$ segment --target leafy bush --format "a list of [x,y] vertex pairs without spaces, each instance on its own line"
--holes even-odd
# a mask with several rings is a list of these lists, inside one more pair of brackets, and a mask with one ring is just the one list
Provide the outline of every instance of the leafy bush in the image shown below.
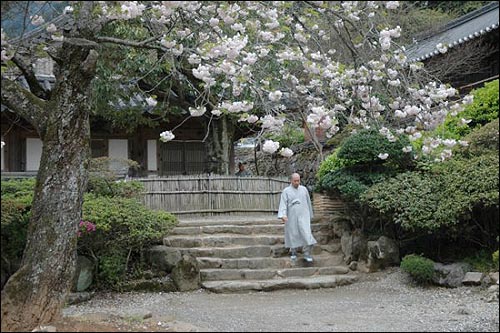
[[495,120],[470,133],[463,138],[464,141],[468,142],[468,146],[458,148],[456,154],[466,157],[471,157],[489,153],[494,152],[498,152],[499,146],[499,119],[495,119]]
[[92,222],[96,227],[96,231],[91,233],[83,234],[79,241],[80,251],[87,251],[95,258],[99,259],[99,279],[98,284],[102,287],[117,287],[117,283],[124,278],[124,274],[128,271],[128,258],[142,256],[143,248],[152,244],[160,244],[161,240],[177,223],[175,216],[167,212],[149,210],[137,200],[133,199],[117,197],[98,196],[86,193],[83,206],[83,219]]
[[499,249],[492,254],[493,267],[495,271],[498,271],[499,269]]
[[401,174],[391,179],[376,184],[362,195],[361,200],[371,207],[388,216],[395,223],[399,224],[406,230],[420,230],[434,231],[443,226],[447,227],[458,224],[460,220],[468,218],[474,207],[498,207],[498,154],[489,154],[465,160],[461,159],[450,160],[433,166],[432,172],[409,172]]
[[322,161],[317,172],[316,177],[320,182],[328,173],[336,171],[339,169],[349,166],[349,161],[338,157],[338,150],[336,150],[326,157],[324,161]]
[[[402,168],[406,168],[413,164],[413,154],[402,152],[402,148],[410,145],[409,140],[405,137],[401,137],[392,142],[382,135],[375,129],[370,129],[357,132],[344,140],[341,146],[331,154],[321,164],[317,174],[317,182],[316,191],[323,191],[340,194],[343,198],[352,201],[357,201],[364,192],[372,185],[388,178],[395,174]],[[380,159],[378,156],[381,152],[389,153],[389,158],[385,160]]]
[[400,265],[401,269],[406,272],[417,282],[421,284],[429,284],[432,280],[434,273],[434,262],[430,259],[414,254],[410,254],[403,257]]
[[[382,164],[390,165],[394,167],[405,168],[412,165],[413,157],[412,152],[406,153],[401,150],[406,146],[410,146],[410,142],[407,136],[397,136],[394,142],[390,142],[386,137],[382,135],[375,129],[364,129],[356,133],[345,139],[340,147],[337,155],[339,159],[347,160],[350,165],[363,165],[370,166]],[[385,161],[377,156],[381,153],[387,153],[389,156]]]
[[[176,217],[167,212],[158,212],[150,210],[140,203],[137,198],[143,189],[142,183],[135,181],[122,181],[116,182],[107,177],[92,176],[88,186],[91,193],[84,194],[83,217],[84,221],[80,222],[80,228],[78,242],[79,253],[90,255],[98,262],[98,272],[96,280],[96,284],[101,287],[117,287],[120,281],[124,278],[130,262],[139,267],[143,248],[152,244],[161,243],[161,237],[166,235],[177,222]],[[35,179],[2,181],[2,199],[1,234],[2,268],[11,275],[18,268],[14,265],[20,261],[25,246],[35,182]],[[3,267],[6,263],[10,267]],[[95,231],[92,230],[95,223]]]
[[[491,252],[486,249],[481,249],[473,255],[464,258],[463,261],[467,262],[472,266],[473,270],[482,272],[487,273],[491,271],[498,271],[498,249],[497,251],[492,254]],[[495,258],[495,254],[496,253],[496,260]]]
[[137,181],[116,181],[115,178],[92,175],[89,178],[89,184],[88,182],[87,192],[92,193],[98,196],[118,197],[131,198],[139,198],[144,190],[144,186],[141,182]]
[[2,265],[3,270],[11,274],[17,269],[17,265],[20,261],[23,253],[26,242],[27,230],[31,213],[31,208],[35,179],[29,178],[30,179],[12,180],[2,180],[1,185],[1,241]]
[[350,201],[358,201],[361,196],[371,185],[391,177],[391,172],[382,168],[374,169],[370,172],[366,172],[363,170],[359,170],[346,168],[342,168],[335,171],[327,173],[317,185],[317,189],[320,191],[325,191],[334,194],[340,194],[341,197]]
[[281,132],[277,133],[270,134],[266,134],[265,138],[280,142],[280,147],[289,147],[298,144],[303,143],[305,138],[304,133],[300,126],[290,124],[286,123],[282,128]]
[[[458,139],[465,136],[473,130],[499,118],[499,81],[495,80],[484,85],[484,87],[472,90],[471,93],[474,97],[474,101],[465,107],[465,109],[456,116],[448,115],[446,121],[435,132],[444,138],[451,138]],[[461,120],[462,118],[471,120],[470,124],[462,124]]]

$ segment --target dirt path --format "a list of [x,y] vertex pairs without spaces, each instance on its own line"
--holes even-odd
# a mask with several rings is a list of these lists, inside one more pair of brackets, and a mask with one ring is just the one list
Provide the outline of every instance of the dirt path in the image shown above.
[[437,287],[423,288],[416,286],[397,268],[362,276],[359,283],[331,289],[299,290],[285,290],[269,292],[257,292],[242,294],[214,294],[203,290],[183,293],[112,293],[98,294],[90,301],[64,309],[65,320],[54,324],[58,331],[268,331],[378,331],[385,332],[408,331],[499,331],[499,302],[487,302],[489,294],[484,287],[463,287],[451,289]]

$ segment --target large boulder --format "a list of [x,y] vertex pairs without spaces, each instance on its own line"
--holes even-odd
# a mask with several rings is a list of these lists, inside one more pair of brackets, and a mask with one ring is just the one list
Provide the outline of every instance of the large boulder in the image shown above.
[[179,249],[166,246],[162,245],[158,245],[150,248],[147,253],[147,259],[153,269],[164,272],[168,273],[172,272],[173,269],[178,263],[181,259],[181,253]]
[[470,265],[466,263],[458,263],[448,264],[434,263],[434,268],[433,283],[443,286],[453,288],[461,286],[466,273],[471,269]]
[[399,248],[396,242],[392,239],[385,236],[381,236],[377,241],[368,241],[367,248],[368,246],[368,253],[367,268],[369,272],[373,272],[384,268],[389,266],[396,265],[400,264]]
[[75,274],[73,280],[72,291],[81,292],[85,291],[92,283],[93,279],[94,269],[95,266],[93,261],[86,257],[81,255],[79,255],[77,259],[76,269]]
[[344,231],[341,238],[341,247],[344,254],[344,261],[348,264],[352,261],[357,261],[366,259],[367,247],[367,240],[360,230],[355,230],[351,233],[345,230]]
[[171,278],[178,291],[185,291],[196,290],[200,288],[201,282],[201,276],[199,266],[197,261],[195,257],[191,255],[185,254],[173,269],[171,274]]

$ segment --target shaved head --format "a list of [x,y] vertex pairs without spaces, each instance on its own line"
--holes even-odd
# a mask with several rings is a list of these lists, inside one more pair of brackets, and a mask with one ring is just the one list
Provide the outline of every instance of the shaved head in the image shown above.
[[298,187],[300,184],[300,175],[297,173],[293,173],[290,177],[291,183],[293,187],[298,188]]

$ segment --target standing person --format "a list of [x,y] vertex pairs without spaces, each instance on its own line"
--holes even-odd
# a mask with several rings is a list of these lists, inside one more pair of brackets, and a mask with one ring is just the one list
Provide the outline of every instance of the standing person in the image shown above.
[[313,245],[317,243],[311,232],[311,220],[313,217],[313,211],[308,191],[306,187],[300,185],[300,174],[294,173],[290,176],[291,184],[282,191],[278,214],[278,218],[282,220],[285,225],[285,247],[290,248],[291,258],[293,261],[297,259],[297,248],[302,247],[304,255],[304,259],[308,262],[312,262],[311,250]]
[[240,162],[238,164],[238,172],[235,173],[236,176],[242,177],[251,176],[251,173],[245,169],[245,167],[244,163]]

